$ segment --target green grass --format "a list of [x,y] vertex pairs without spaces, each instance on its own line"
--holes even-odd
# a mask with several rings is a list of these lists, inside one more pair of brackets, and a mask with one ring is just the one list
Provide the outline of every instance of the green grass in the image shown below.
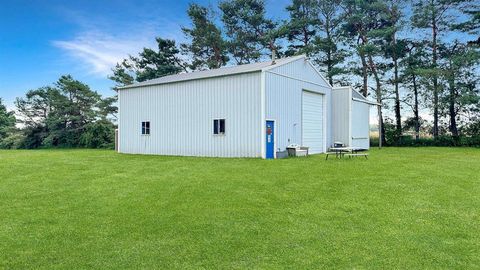
[[245,268],[277,268],[300,269],[331,268],[365,269],[418,268],[470,269],[480,267],[480,149],[456,148],[386,148],[371,151],[369,159],[324,160],[323,155],[304,158],[280,160],[199,158],[126,155],[100,150],[66,150],[0,151],[0,268],[11,269],[41,268],[45,269],[194,268],[236,269]]

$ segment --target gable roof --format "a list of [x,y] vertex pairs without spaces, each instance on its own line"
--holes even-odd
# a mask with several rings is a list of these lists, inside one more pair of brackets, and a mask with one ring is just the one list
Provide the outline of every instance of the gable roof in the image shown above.
[[299,56],[289,57],[285,58],[277,59],[273,65],[271,60],[262,62],[226,67],[221,68],[202,71],[197,71],[189,73],[183,73],[172,75],[162,77],[121,87],[118,87],[119,90],[124,89],[140,87],[144,86],[157,85],[178,82],[201,79],[208,78],[225,76],[237,74],[254,72],[267,70],[276,67],[295,61],[299,59],[306,58],[305,54]]

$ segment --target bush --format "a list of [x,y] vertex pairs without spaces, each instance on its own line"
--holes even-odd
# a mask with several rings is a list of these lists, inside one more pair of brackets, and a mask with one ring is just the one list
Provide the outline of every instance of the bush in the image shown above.
[[[442,135],[435,139],[433,138],[419,138],[419,140],[415,140],[412,136],[401,136],[397,142],[388,141],[384,146],[414,147],[419,146],[427,146],[450,147],[456,146],[475,147],[480,147],[480,135],[472,136],[463,136],[456,138],[446,135]],[[374,146],[378,145],[379,141],[379,137],[370,138],[370,145]]]
[[81,135],[80,140],[80,146],[88,148],[105,148],[114,149],[115,137],[115,127],[110,121],[103,120],[87,124],[85,132]]
[[17,149],[21,147],[24,140],[24,136],[21,134],[17,133],[13,133],[0,141],[0,149]]

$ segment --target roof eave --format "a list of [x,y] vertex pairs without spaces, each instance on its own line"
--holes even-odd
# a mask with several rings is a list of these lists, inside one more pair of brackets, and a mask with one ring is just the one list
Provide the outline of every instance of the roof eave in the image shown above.
[[206,77],[194,78],[189,78],[180,80],[165,82],[161,82],[145,84],[133,84],[125,86],[119,87],[116,88],[120,90],[125,89],[129,89],[142,87],[160,85],[177,83],[189,81],[200,80],[214,78],[225,77],[232,76],[240,74],[245,74],[250,73],[261,72],[261,68],[257,70],[252,70],[244,71],[228,74],[220,74]]
[[289,61],[286,61],[280,64],[276,63],[266,67],[259,69],[263,72],[279,67],[285,65],[303,58],[307,58],[306,55],[302,54],[303,55],[300,55],[293,57],[290,58]]

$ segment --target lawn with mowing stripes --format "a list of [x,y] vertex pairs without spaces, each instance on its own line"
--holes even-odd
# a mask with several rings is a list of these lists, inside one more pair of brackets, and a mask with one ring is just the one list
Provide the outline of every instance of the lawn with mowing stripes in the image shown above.
[[105,150],[22,150],[0,151],[0,269],[139,269],[280,269],[351,268],[359,269],[424,268],[465,269],[480,268],[480,149],[460,148],[385,148],[371,150],[368,161],[362,158],[324,160],[324,155],[277,160],[204,158],[127,155]]

